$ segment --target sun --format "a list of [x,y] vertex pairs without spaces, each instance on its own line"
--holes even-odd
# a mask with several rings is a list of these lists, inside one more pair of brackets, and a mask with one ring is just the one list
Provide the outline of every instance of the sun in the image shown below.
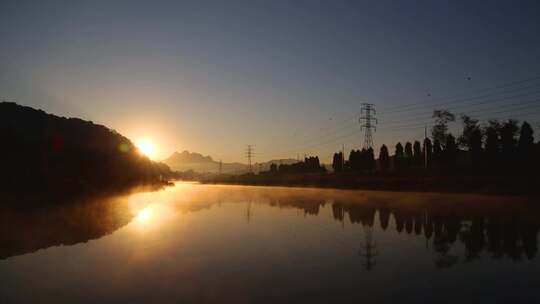
[[152,159],[155,158],[156,154],[156,150],[157,150],[155,145],[152,141],[145,139],[137,141],[136,146],[140,153]]

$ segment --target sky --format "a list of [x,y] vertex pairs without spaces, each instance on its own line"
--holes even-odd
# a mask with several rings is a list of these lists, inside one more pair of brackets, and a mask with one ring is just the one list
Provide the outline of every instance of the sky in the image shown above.
[[0,98],[63,116],[78,117],[108,126],[135,141],[150,140],[156,145],[156,160],[165,158],[175,151],[195,151],[225,161],[245,161],[246,144],[255,145],[255,161],[317,154],[326,162],[343,144],[348,149],[362,147],[364,134],[358,121],[362,102],[372,103],[377,110],[378,125],[373,137],[376,150],[383,142],[392,148],[397,142],[424,138],[424,125],[430,124],[429,113],[443,102],[457,114],[470,110],[481,119],[512,117],[540,125],[540,95],[534,95],[540,87],[540,1],[162,1],[5,1],[0,2]]

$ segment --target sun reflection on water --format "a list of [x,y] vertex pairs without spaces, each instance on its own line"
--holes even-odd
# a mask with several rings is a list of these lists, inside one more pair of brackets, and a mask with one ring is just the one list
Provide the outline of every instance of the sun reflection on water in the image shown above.
[[138,213],[136,216],[134,221],[144,223],[150,221],[152,218],[153,212],[151,206],[150,206],[148,207],[147,207],[138,212]]

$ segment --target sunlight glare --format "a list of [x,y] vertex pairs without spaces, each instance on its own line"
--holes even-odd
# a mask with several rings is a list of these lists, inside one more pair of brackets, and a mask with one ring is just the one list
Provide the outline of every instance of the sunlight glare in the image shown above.
[[135,219],[137,222],[141,222],[144,223],[149,221],[152,217],[152,211],[151,209],[147,207],[139,212],[136,216]]
[[137,147],[140,153],[146,156],[152,160],[155,156],[156,152],[156,148],[155,144],[152,141],[148,140],[141,140],[136,143],[136,147]]

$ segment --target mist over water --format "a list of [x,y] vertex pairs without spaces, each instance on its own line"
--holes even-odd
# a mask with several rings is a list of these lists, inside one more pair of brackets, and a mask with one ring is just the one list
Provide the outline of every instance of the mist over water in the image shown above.
[[540,298],[534,287],[539,285],[538,240],[540,208],[532,199],[480,195],[332,190],[326,189],[203,185],[188,183],[178,183],[174,186],[158,191],[95,199],[73,205],[35,210],[0,210],[0,303],[58,302],[63,303],[127,302],[136,303],[267,303],[286,302],[319,303],[359,301],[375,302],[471,302],[477,299],[494,302],[539,302]]

